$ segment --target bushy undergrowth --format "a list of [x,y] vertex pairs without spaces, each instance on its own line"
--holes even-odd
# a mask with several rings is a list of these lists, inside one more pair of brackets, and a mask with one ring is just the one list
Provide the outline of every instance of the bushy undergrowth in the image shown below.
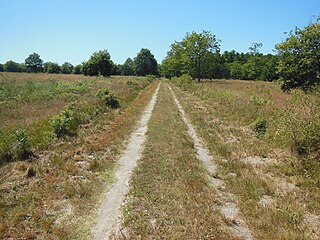
[[111,91],[107,88],[101,90],[97,93],[97,97],[104,102],[105,105],[110,107],[114,109],[120,108],[120,102],[116,94]]
[[58,115],[53,117],[50,122],[53,128],[54,132],[57,136],[57,137],[61,137],[65,135],[71,134],[75,132],[78,126],[77,122],[74,116],[74,113],[72,109],[73,108],[67,107]]
[[264,136],[267,130],[267,122],[265,118],[263,118],[259,117],[254,124],[254,128],[253,128],[255,132],[257,137],[260,138]]
[[13,134],[7,135],[5,133],[0,130],[0,162],[2,165],[5,161],[6,162],[16,159],[19,159],[24,160],[29,158],[32,154],[30,141],[26,130],[24,129],[17,129]]

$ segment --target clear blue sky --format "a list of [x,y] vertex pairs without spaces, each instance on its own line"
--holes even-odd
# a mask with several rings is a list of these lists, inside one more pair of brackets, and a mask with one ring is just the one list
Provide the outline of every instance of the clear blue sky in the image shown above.
[[123,63],[127,57],[134,58],[141,48],[149,48],[160,63],[171,45],[176,40],[180,41],[187,32],[209,30],[221,40],[221,50],[235,50],[241,52],[247,52],[250,45],[254,42],[263,42],[261,52],[271,54],[275,44],[280,42],[285,36],[284,32],[292,30],[295,26],[303,27],[320,15],[320,0],[266,0],[262,1],[254,0],[157,0],[116,0],[112,1],[84,0],[0,0],[0,64],[10,60],[21,62],[32,52],[38,52],[44,61],[52,61],[61,64],[66,61],[76,64],[88,59],[91,54],[97,50],[108,49],[113,61],[117,63]]

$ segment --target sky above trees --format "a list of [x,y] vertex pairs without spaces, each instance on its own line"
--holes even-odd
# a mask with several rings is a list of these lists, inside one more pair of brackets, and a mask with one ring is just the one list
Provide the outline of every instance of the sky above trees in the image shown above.
[[32,52],[38,52],[44,61],[58,62],[60,64],[67,61],[75,65],[89,58],[92,52],[102,49],[108,49],[112,59],[116,63],[122,63],[129,57],[133,58],[143,47],[151,50],[158,62],[162,61],[173,42],[182,40],[187,32],[209,30],[221,40],[221,50],[235,50],[241,52],[248,52],[252,42],[263,42],[262,53],[272,53],[274,45],[286,38],[283,33],[292,30],[296,26],[302,28],[317,18],[320,14],[320,0],[282,0],[256,1],[250,0],[236,1],[226,0],[222,1],[202,0],[194,1],[190,0],[132,1],[128,0],[108,1],[62,0],[52,1],[32,0],[28,1],[10,0],[1,0],[1,10],[0,20],[2,27],[0,34],[0,64],[10,60],[21,62]]

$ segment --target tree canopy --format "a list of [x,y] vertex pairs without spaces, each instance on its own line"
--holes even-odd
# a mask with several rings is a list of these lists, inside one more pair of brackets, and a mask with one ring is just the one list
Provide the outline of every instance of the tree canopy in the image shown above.
[[309,90],[320,84],[320,18],[315,23],[311,23],[303,29],[296,28],[294,31],[291,31],[285,41],[277,45],[276,46],[280,59],[278,69],[280,75],[283,82],[282,89],[286,91],[291,90],[289,89],[299,87],[305,90]]
[[122,64],[121,71],[121,75],[130,76],[130,75],[134,75],[134,63],[132,59],[131,58],[127,58],[123,65]]
[[154,56],[150,51],[149,49],[143,48],[142,48],[134,60],[134,71],[135,75],[141,76],[152,75],[158,75],[158,65],[156,60]]
[[192,32],[188,33],[182,41],[173,43],[170,50],[167,55],[167,56],[163,62],[162,70],[164,74],[170,77],[174,75],[180,75],[183,73],[187,73],[194,78],[198,79],[199,81],[204,78],[211,78],[215,71],[217,71],[217,65],[215,65],[216,61],[219,61],[219,56],[217,56],[219,52],[219,40],[217,40],[215,35],[214,35],[208,31],[204,31],[200,33]]
[[88,61],[83,63],[83,67],[82,70],[85,75],[96,76],[101,75],[106,77],[111,75],[113,67],[113,62],[111,61],[111,57],[108,51],[106,50],[101,50],[103,51],[98,51],[93,53]]
[[25,63],[26,67],[29,72],[34,72],[36,73],[42,71],[43,61],[40,57],[40,55],[36,53],[32,53],[25,59]]
[[73,69],[74,68],[72,64],[68,62],[65,62],[65,63],[61,65],[61,73],[65,74],[69,74],[72,73]]

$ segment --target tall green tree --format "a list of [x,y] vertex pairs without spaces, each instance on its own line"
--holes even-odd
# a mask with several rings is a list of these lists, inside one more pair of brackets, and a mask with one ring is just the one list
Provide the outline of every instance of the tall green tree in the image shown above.
[[220,48],[219,42],[213,34],[208,31],[204,31],[200,33],[192,32],[190,35],[189,32],[180,44],[183,50],[184,61],[187,65],[190,75],[194,78],[198,79],[198,81],[206,77],[207,67],[208,62],[212,57],[212,53],[219,52]]
[[61,73],[65,74],[69,74],[72,73],[74,67],[71,63],[67,62],[66,62],[62,64],[61,67]]
[[3,72],[4,70],[4,65],[2,64],[0,64],[0,72]]
[[152,75],[158,75],[158,65],[156,60],[154,56],[149,49],[143,48],[142,48],[134,60],[134,69],[135,75],[141,76]]
[[75,66],[73,70],[73,73],[76,74],[82,74],[83,73],[82,70],[82,64],[79,64]]
[[28,71],[29,72],[33,72],[37,73],[42,71],[43,61],[40,57],[40,55],[36,53],[31,53],[25,60],[25,64]]
[[112,72],[113,66],[113,62],[111,61],[111,57],[108,51],[106,50],[101,50],[103,51],[98,51],[93,53],[90,58],[87,62],[83,63],[83,69],[82,67],[83,72],[85,75],[96,76],[101,75],[105,77],[110,76]]
[[258,75],[259,75],[258,70],[258,66],[261,54],[260,56],[259,52],[259,48],[260,48],[264,45],[261,43],[254,43],[250,46],[252,47],[249,47],[250,53],[252,56],[249,61],[249,70],[250,74],[249,79],[256,80]]
[[51,73],[58,74],[61,72],[61,68],[58,63],[48,62],[47,62],[43,64],[43,71],[47,73]]
[[278,72],[283,83],[282,88],[285,92],[293,88],[300,88],[306,91],[320,84],[320,18],[318,18],[316,22],[310,24],[303,29],[296,28],[294,31],[291,31],[285,41],[276,45],[280,59],[279,61]]
[[193,32],[186,35],[184,39],[180,42],[176,42],[171,45],[171,49],[163,63],[163,71],[170,76],[174,74],[188,73],[194,78],[200,80],[204,78],[211,78],[220,71],[218,66],[220,60],[218,55],[219,51],[219,40],[217,40],[215,35],[214,35],[208,31],[204,31],[200,33]]
[[130,76],[134,75],[134,63],[132,59],[131,58],[127,58],[125,62],[123,64],[121,68],[121,75]]

